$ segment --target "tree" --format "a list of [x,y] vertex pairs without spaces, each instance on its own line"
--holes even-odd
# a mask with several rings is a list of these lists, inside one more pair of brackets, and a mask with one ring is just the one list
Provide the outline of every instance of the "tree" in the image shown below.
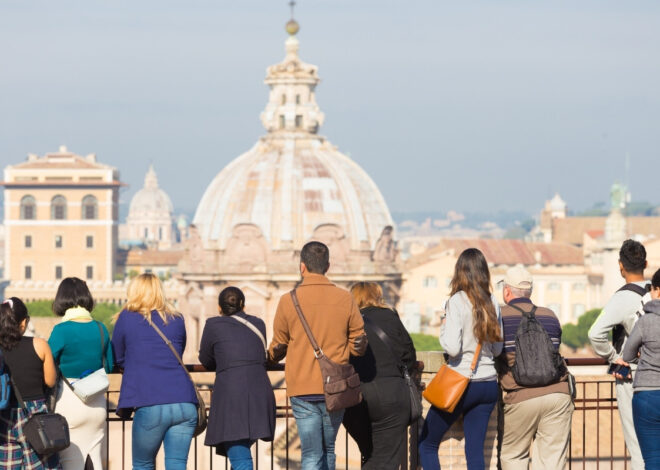
[[579,348],[584,346],[589,343],[588,336],[588,331],[600,313],[602,309],[593,309],[586,312],[578,318],[577,324],[567,324],[562,327],[562,343],[573,348]]

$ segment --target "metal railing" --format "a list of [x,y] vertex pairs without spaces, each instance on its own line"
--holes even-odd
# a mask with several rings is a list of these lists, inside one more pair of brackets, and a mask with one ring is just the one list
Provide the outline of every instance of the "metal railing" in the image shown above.
[[[602,372],[587,376],[578,375],[577,394],[573,419],[567,468],[587,470],[596,469],[626,469],[630,467],[617,410],[615,382],[604,375],[604,367]],[[273,443],[257,442],[254,447],[255,469],[300,469],[300,449],[296,428],[289,401],[286,397],[286,390],[281,365],[268,369],[276,396],[276,435]],[[130,448],[131,420],[123,421],[114,414],[119,390],[111,385],[107,395],[108,400],[106,429],[108,438],[106,454],[110,470],[131,469]],[[215,454],[215,449],[203,445],[204,433],[192,441],[188,468],[196,470],[231,469],[228,460]],[[342,428],[338,436],[336,448],[338,470],[360,469],[361,456],[355,443]],[[419,424],[409,427],[407,453],[401,463],[401,469],[414,470],[418,469],[417,440],[419,428]],[[189,366],[208,407],[211,401],[214,373],[207,372],[199,365]],[[605,360],[593,358],[573,358],[567,360],[570,367],[605,366]],[[427,381],[432,376],[428,372],[423,380]],[[456,468],[461,468],[459,462]]]

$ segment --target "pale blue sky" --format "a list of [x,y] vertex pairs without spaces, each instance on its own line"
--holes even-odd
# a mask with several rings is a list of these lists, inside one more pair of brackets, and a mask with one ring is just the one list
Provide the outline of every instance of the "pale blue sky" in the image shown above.
[[[624,178],[624,154],[630,155],[632,198],[659,203],[657,165],[660,160],[660,1],[576,1],[298,0],[302,59],[318,65],[322,81],[316,97],[327,118],[321,133],[370,172],[393,211],[510,209],[537,212],[549,195],[558,190],[571,207],[581,209],[606,198],[612,181]],[[286,0],[187,0],[93,1],[3,0],[0,4],[0,165],[22,161],[28,152],[42,154],[64,144],[77,154],[97,153],[99,160],[117,166],[130,188],[121,195],[125,202],[140,187],[149,162],[154,162],[162,184],[178,208],[193,210],[212,177],[264,133],[258,117],[266,102],[265,67],[283,59],[284,26],[289,14]]]

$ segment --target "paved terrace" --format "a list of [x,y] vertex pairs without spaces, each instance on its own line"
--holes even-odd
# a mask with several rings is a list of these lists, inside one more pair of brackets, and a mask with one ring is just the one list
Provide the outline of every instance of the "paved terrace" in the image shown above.
[[[603,375],[605,362],[599,359],[585,358],[576,358],[567,360],[578,381],[578,393],[573,421],[570,445],[570,459],[566,469],[625,469],[630,468],[618,416],[614,382],[609,376]],[[254,447],[255,469],[300,469],[300,447],[294,419],[287,399],[282,366],[270,368],[269,373],[275,392],[277,404],[277,426],[275,442],[271,443],[258,442]],[[108,434],[107,456],[110,470],[131,469],[131,421],[120,421],[114,413],[121,381],[120,374],[112,374],[108,400],[107,420]],[[440,458],[443,469],[460,470],[466,469],[463,447],[462,423],[457,422],[445,437],[440,449]],[[214,454],[213,450],[203,445],[203,434],[192,443],[188,469],[193,470],[230,469],[227,459]],[[358,470],[360,466],[360,453],[355,444],[342,428],[337,439],[337,470]],[[494,412],[490,422],[484,455],[492,470],[497,468],[497,413]],[[214,374],[207,372],[199,365],[188,365],[208,406],[211,398]],[[410,427],[408,432],[409,450],[401,469],[417,469],[416,438],[419,427],[415,425]],[[437,359],[421,353],[422,358],[427,360],[423,381],[429,382],[437,365]],[[157,468],[164,469],[162,451],[158,458]]]

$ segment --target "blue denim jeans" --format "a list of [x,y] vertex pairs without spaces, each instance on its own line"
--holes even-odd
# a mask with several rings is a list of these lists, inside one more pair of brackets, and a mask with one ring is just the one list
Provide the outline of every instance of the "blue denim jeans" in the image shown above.
[[465,453],[468,470],[484,470],[484,445],[489,419],[498,399],[498,386],[496,381],[487,381],[483,382],[470,382],[460,402],[452,414],[442,411],[432,406],[428,412],[422,430],[419,443],[420,462],[424,470],[440,470],[438,449],[443,436],[455,421],[462,415],[465,439]]
[[133,470],[155,470],[155,458],[162,443],[164,445],[166,470],[185,470],[187,462],[190,445],[197,422],[197,414],[196,405],[192,403],[175,403],[142,407],[136,410],[134,417],[132,429],[132,458]]
[[302,461],[301,470],[335,470],[335,442],[339,428],[342,422],[344,410],[328,412],[324,401],[312,402],[303,400],[296,397],[291,397],[291,405],[293,414],[295,418],[301,443]]
[[253,463],[250,448],[253,443],[254,442],[246,439],[235,441],[225,442],[224,445],[227,456],[230,461],[232,470],[253,470]]
[[645,391],[635,392],[632,401],[633,415],[634,425],[644,462],[646,470],[660,470],[660,390],[655,390],[651,391]]

